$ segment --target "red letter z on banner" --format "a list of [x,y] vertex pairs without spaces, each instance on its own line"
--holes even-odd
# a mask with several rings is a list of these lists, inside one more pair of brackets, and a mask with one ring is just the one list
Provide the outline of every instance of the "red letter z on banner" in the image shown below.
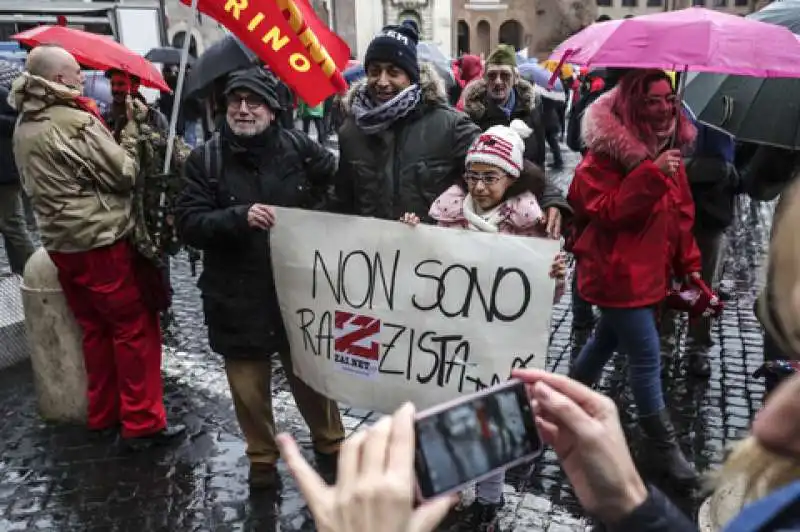
[[[255,53],[301,98],[310,105],[316,105],[335,93],[344,91],[347,87],[341,72],[345,67],[350,55],[350,50],[346,43],[321,22],[307,0],[199,0],[198,9],[227,28]],[[189,6],[192,0],[180,0]]]

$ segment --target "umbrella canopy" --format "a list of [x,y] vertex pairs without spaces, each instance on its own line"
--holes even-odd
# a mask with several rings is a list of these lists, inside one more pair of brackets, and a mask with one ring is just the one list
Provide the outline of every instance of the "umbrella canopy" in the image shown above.
[[363,67],[359,64],[346,69],[343,73],[343,76],[348,85],[365,77],[366,73]]
[[185,84],[184,99],[202,96],[216,80],[234,71],[260,63],[259,58],[235,37],[231,35],[227,35],[208,48],[204,52],[197,60],[188,74]]
[[443,78],[448,89],[456,83],[452,71],[452,60],[445,55],[435,44],[428,42],[419,42],[417,48],[418,60],[421,62],[427,62],[431,64],[439,75]]
[[770,24],[700,8],[690,8],[681,10],[593,24],[562,43],[554,52],[553,59],[565,58],[573,63],[599,66],[637,68],[655,68],[667,70],[686,70],[745,75],[759,77],[800,77],[800,65],[797,60],[800,55],[800,43],[788,29]]
[[71,53],[80,64],[88,68],[106,71],[114,69],[123,71],[139,78],[142,85],[166,92],[171,91],[158,69],[146,59],[107,36],[82,31],[62,26],[42,25],[15,35],[11,38],[31,48],[44,44],[58,45]]
[[[159,47],[149,50],[145,56],[145,58],[154,63],[159,63],[165,65],[179,65],[181,61],[182,50],[174,47]],[[188,59],[188,64],[191,65],[195,62],[195,58],[189,54]]]
[[[728,75],[698,74],[688,76],[683,99],[700,122],[732,134],[737,140],[792,149],[800,149],[800,80],[776,78],[767,79]],[[748,15],[749,19],[771,22],[800,33],[800,0],[787,0],[771,4],[758,12]]]
[[[521,76],[528,81],[544,88],[549,89],[549,82],[552,76],[552,72],[534,62],[530,62],[520,65],[518,68]],[[557,78],[552,89],[563,92],[563,87],[562,82]]]

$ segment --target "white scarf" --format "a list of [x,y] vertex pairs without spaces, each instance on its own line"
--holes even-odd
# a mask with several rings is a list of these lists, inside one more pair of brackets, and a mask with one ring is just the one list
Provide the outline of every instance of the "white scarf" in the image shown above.
[[499,204],[494,208],[479,214],[477,211],[478,209],[473,200],[472,196],[468,193],[465,198],[463,205],[463,214],[469,225],[470,230],[494,233],[499,232],[499,223],[501,219],[500,212],[503,203]]

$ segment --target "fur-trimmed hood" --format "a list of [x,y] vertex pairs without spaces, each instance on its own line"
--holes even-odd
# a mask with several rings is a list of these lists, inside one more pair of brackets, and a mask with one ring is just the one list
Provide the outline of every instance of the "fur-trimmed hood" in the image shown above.
[[[599,97],[586,111],[581,124],[581,132],[587,149],[605,155],[621,164],[627,169],[631,169],[639,165],[643,160],[656,158],[658,149],[654,139],[650,144],[636,137],[633,132],[623,125],[620,118],[613,110],[619,94],[619,88],[614,88],[607,93]],[[678,148],[684,151],[692,145],[696,136],[696,129],[690,121],[681,113],[679,117],[678,128]]]
[[[473,121],[477,122],[483,119],[487,109],[486,103],[487,87],[488,83],[485,78],[479,78],[468,83],[464,89],[462,97],[464,104],[464,112],[468,114]],[[521,105],[528,113],[537,107],[540,97],[533,85],[524,79],[519,79],[514,87],[517,93],[517,106]]]
[[[420,79],[419,84],[421,91],[421,102],[433,105],[447,104],[447,96],[444,82],[431,64],[426,62],[420,62]],[[349,115],[352,114],[352,103],[356,93],[361,90],[366,86],[367,81],[366,77],[358,81],[353,83],[342,100],[342,107],[345,113]]]

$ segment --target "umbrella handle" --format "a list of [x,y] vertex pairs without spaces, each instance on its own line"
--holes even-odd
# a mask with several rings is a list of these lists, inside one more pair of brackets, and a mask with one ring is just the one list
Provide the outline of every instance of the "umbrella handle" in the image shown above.
[[724,95],[722,100],[723,106],[723,117],[722,121],[720,125],[724,127],[731,118],[732,118],[734,110],[734,106],[735,102],[733,98],[727,95]]

